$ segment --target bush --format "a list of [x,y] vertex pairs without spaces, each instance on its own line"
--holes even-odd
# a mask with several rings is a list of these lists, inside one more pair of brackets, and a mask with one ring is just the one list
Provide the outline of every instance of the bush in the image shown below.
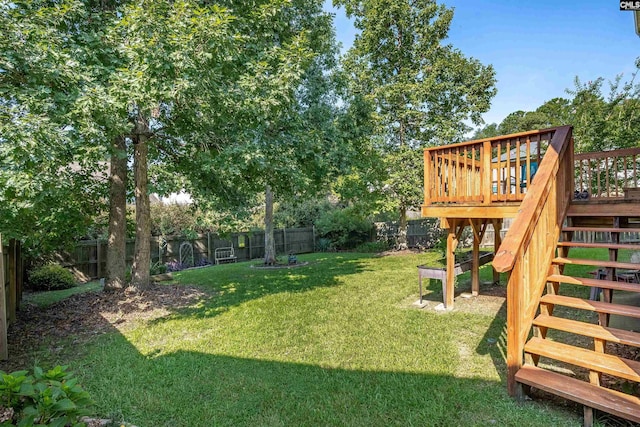
[[80,417],[92,414],[89,408],[94,405],[88,393],[81,388],[71,374],[66,371],[66,367],[58,366],[46,372],[36,366],[32,375],[27,371],[18,371],[10,374],[0,371],[0,405],[3,409],[0,420],[0,426],[32,426],[36,425],[75,426],[86,426],[80,421]]
[[76,282],[72,273],[63,267],[57,264],[48,264],[41,267],[36,268],[29,273],[28,280],[30,287],[35,290],[52,290],[67,289],[75,286]]
[[322,215],[315,224],[320,237],[328,238],[337,249],[352,249],[370,240],[374,227],[372,221],[362,215],[352,207],[348,207],[343,209],[327,212]]
[[365,253],[376,253],[385,251],[389,249],[390,247],[389,243],[385,241],[379,241],[375,242],[368,242],[360,244],[355,249],[356,252]]
[[151,265],[150,270],[150,275],[154,275],[163,274],[167,272],[168,268],[165,264],[158,262],[156,262]]

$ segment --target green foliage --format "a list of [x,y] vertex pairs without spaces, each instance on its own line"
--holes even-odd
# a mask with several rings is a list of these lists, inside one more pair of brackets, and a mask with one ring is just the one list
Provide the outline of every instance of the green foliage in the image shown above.
[[323,237],[316,239],[316,248],[315,248],[317,252],[328,252],[332,250],[333,248],[331,239]]
[[57,366],[47,372],[36,366],[32,375],[27,371],[18,371],[10,374],[0,371],[1,380],[0,385],[0,406],[13,409],[13,420],[0,423],[1,426],[17,426],[21,427],[42,426],[84,426],[85,424],[79,421],[81,417],[91,414],[90,408],[94,404],[89,395],[78,383],[77,379],[62,366]]
[[[363,107],[370,108],[369,118],[372,122],[371,142],[382,158],[377,184],[386,199],[382,210],[399,212],[401,224],[405,224],[406,210],[421,203],[422,195],[422,157],[421,148],[460,141],[469,128],[464,122],[482,123],[481,114],[489,110],[491,98],[495,95],[495,73],[492,67],[482,65],[478,60],[466,57],[451,45],[445,43],[454,11],[431,0],[408,1],[404,0],[339,0],[334,3],[345,7],[347,15],[353,18],[355,27],[361,31],[345,58],[345,68],[349,76],[350,91],[364,97]],[[405,241],[399,243],[400,248],[406,245]]]
[[168,268],[166,264],[158,262],[156,262],[151,265],[150,271],[150,275],[165,274],[168,270]]
[[640,136],[640,85],[636,80],[640,68],[640,58],[636,58],[635,71],[624,81],[622,73],[608,83],[608,92],[604,89],[605,81],[602,77],[584,83],[576,76],[573,88],[566,91],[570,98],[556,97],[546,102],[533,111],[516,111],[509,114],[499,125],[491,124],[476,131],[474,138],[488,137],[564,125],[574,125],[573,134],[576,152],[602,151],[636,146]]
[[327,212],[335,208],[333,204],[325,197],[318,197],[300,201],[296,199],[285,200],[277,205],[274,214],[274,225],[279,228],[310,227],[314,225],[318,218]]
[[377,241],[375,242],[367,242],[357,245],[353,251],[361,253],[376,253],[383,252],[391,248],[387,241]]
[[31,270],[28,275],[28,282],[31,288],[35,290],[57,290],[68,289],[76,286],[75,278],[71,272],[58,264],[51,263]]
[[333,246],[338,249],[352,249],[361,244],[370,240],[374,225],[371,220],[354,208],[348,206],[347,208],[335,210],[327,212],[320,217],[316,223],[317,232],[319,236],[330,239]]

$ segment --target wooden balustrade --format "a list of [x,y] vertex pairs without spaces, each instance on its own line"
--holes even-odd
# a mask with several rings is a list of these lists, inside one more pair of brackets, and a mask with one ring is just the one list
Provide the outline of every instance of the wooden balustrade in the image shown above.
[[507,287],[507,348],[508,388],[511,395],[516,393],[515,374],[522,365],[523,361],[524,345],[532,324],[546,280],[565,215],[570,202],[574,186],[572,127],[567,126],[556,129],[547,151],[536,174],[536,183],[526,195],[520,207],[520,211],[497,252],[492,266],[499,272],[510,272]]
[[472,141],[440,147],[427,148],[424,153],[425,176],[424,189],[425,206],[436,204],[453,204],[488,205],[495,203],[522,201],[525,196],[555,129],[542,131],[533,131]]
[[629,148],[602,152],[596,152],[575,154],[575,171],[576,189],[580,191],[586,190],[591,198],[620,198],[624,196],[625,188],[638,188],[639,181],[638,174],[640,170],[640,148]]

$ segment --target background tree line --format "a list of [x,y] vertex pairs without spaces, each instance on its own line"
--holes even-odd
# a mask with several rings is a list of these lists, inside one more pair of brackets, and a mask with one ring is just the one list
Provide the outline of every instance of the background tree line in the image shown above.
[[528,111],[519,110],[511,113],[499,124],[491,123],[477,130],[472,138],[476,139],[570,124],[574,126],[573,134],[576,152],[603,151],[631,147],[637,147],[640,143],[640,82],[636,81],[640,65],[640,58],[637,58],[634,71],[628,76],[619,75],[612,81],[606,81],[602,77],[584,83],[577,76],[574,81],[574,88],[566,90],[567,98],[559,97],[551,99],[534,110]]
[[[406,247],[406,211],[420,206],[422,191],[422,148],[461,141],[471,129],[467,123],[479,126],[495,92],[494,69],[468,57],[446,41],[454,11],[431,0],[338,0],[360,31],[351,49],[340,57],[331,15],[323,11],[321,0],[223,0],[219,1],[101,0],[0,0],[0,134],[0,230],[9,236],[21,239],[33,254],[41,254],[95,232],[100,217],[109,243],[107,289],[120,289],[124,284],[124,243],[129,223],[137,242],[131,285],[142,289],[149,283],[149,237],[152,227],[149,193],[167,194],[184,189],[195,199],[194,208],[216,218],[217,223],[241,223],[257,213],[263,217],[267,235],[265,263],[276,262],[271,230],[286,213],[290,222],[303,222],[318,212],[315,220],[329,225],[394,216],[400,224],[399,248]],[[329,198],[340,213],[314,210]],[[127,204],[135,206],[135,220],[126,221]]]

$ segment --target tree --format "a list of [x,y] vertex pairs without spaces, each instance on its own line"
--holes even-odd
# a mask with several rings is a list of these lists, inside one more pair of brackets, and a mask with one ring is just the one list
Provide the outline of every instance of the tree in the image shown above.
[[4,35],[0,39],[0,162],[0,227],[5,235],[24,240],[25,246],[36,256],[73,241],[77,236],[83,235],[91,221],[92,213],[102,209],[105,179],[98,162],[104,155],[103,149],[82,139],[78,127],[71,126],[77,104],[88,76],[87,70],[79,66],[75,53],[81,49],[75,36],[73,23],[83,21],[83,10],[77,2],[50,3],[46,2],[13,2],[1,1],[0,6],[0,26]]
[[576,76],[573,89],[566,92],[573,96],[571,102],[571,114],[577,152],[610,150],[614,149],[637,146],[640,139],[640,83],[636,82],[636,78],[640,69],[640,57],[636,61],[636,68],[631,74],[629,79],[624,82],[623,75],[618,75],[614,80],[609,82],[609,90],[606,98],[603,93],[604,79],[600,78],[584,83]]
[[191,192],[200,200],[213,198],[221,204],[247,208],[249,200],[258,192],[265,194],[265,264],[276,263],[275,244],[273,237],[273,203],[279,198],[295,196],[316,191],[332,167],[332,155],[339,145],[335,131],[336,102],[332,69],[335,65],[337,50],[334,37],[331,16],[322,10],[322,2],[318,0],[298,0],[285,3],[265,1],[249,5],[234,7],[234,12],[243,18],[235,22],[239,31],[247,31],[247,22],[252,24],[250,31],[254,35],[244,49],[233,94],[238,98],[231,104],[233,119],[220,135],[206,137],[207,150],[189,158],[183,157],[179,167],[188,177]]
[[388,207],[398,211],[400,225],[399,248],[406,248],[407,208],[419,204],[422,196],[421,183],[422,166],[420,148],[441,143],[450,143],[460,140],[468,128],[463,122],[468,119],[477,124],[482,122],[481,113],[488,110],[491,97],[495,94],[495,74],[491,66],[484,66],[477,60],[468,58],[448,44],[444,44],[453,15],[453,11],[431,0],[408,1],[404,0],[339,0],[334,3],[345,7],[347,16],[355,18],[355,27],[361,31],[347,55],[345,66],[349,73],[355,91],[362,93],[375,108],[375,131],[372,137],[384,155],[387,178],[384,184]]

